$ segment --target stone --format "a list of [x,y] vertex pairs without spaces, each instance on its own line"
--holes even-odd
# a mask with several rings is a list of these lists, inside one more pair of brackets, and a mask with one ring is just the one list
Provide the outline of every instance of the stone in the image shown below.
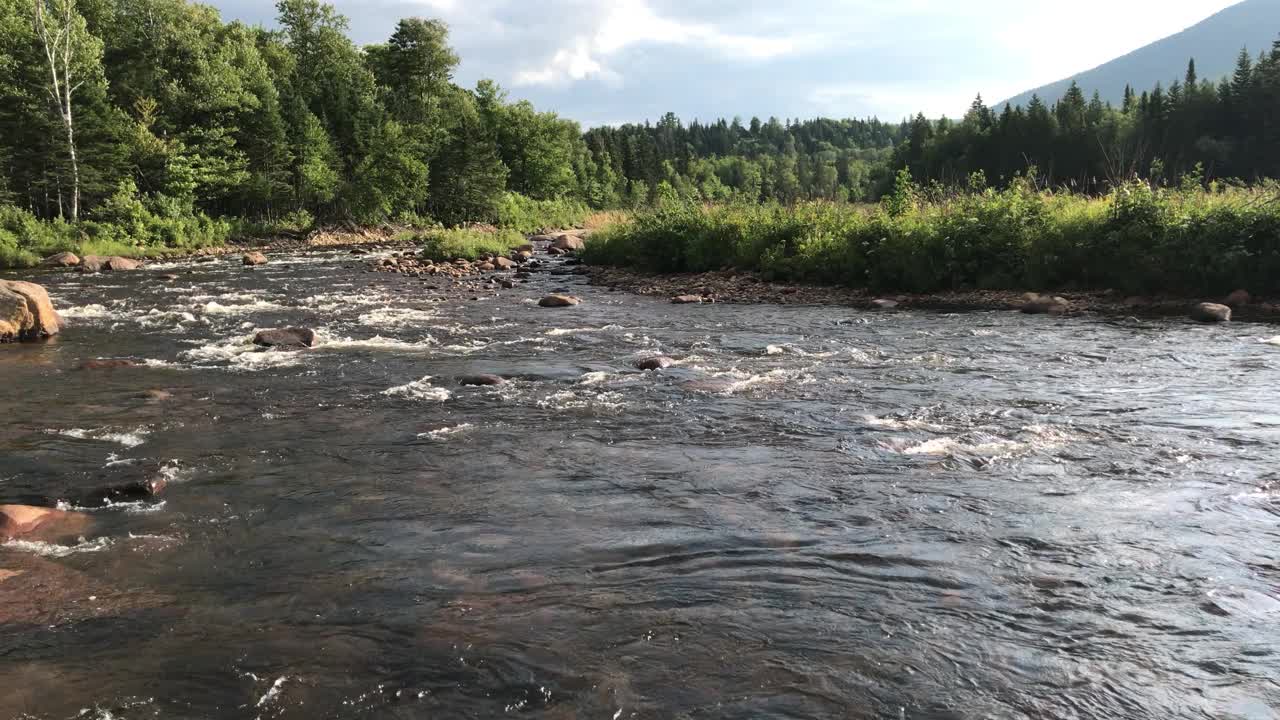
[[162,402],[170,400],[174,397],[172,393],[166,390],[158,389],[150,389],[141,393],[137,396],[150,402]]
[[34,340],[55,335],[61,331],[61,319],[55,311],[44,287],[30,282],[0,280],[0,342],[11,341]]
[[548,254],[552,256],[560,256],[565,254],[565,251],[560,249],[553,246],[548,249]]
[[128,368],[139,367],[145,364],[140,361],[133,359],[93,359],[82,362],[78,368],[83,371],[94,370]]
[[166,282],[170,281],[174,281],[180,278],[176,274],[163,274],[158,276],[158,279]]
[[485,263],[480,264],[477,269],[482,272],[490,272],[495,271],[496,267],[493,263],[487,262],[483,262]]
[[899,302],[891,299],[877,299],[872,301],[872,306],[877,309],[895,309],[899,306]]
[[672,304],[700,304],[704,302],[704,297],[699,295],[678,295],[680,296],[673,297],[671,301]]
[[512,289],[516,287],[516,282],[512,280],[502,280],[500,284],[502,288],[507,289]]
[[1199,322],[1210,323],[1229,322],[1232,318],[1232,312],[1231,308],[1225,305],[1213,303],[1200,303],[1193,307],[1190,314],[1191,318]]
[[562,235],[554,240],[551,247],[566,252],[576,252],[581,251],[586,247],[582,239],[573,235]]
[[316,336],[314,330],[307,328],[291,328],[260,330],[253,338],[253,343],[258,346],[267,347],[314,347]]
[[559,294],[552,294],[540,299],[539,306],[545,308],[557,308],[573,306],[580,304],[581,300],[574,296]]
[[90,508],[104,507],[114,504],[126,502],[139,502],[153,499],[163,493],[167,486],[168,480],[162,475],[156,475],[151,478],[99,488],[77,496],[72,503],[75,507]]
[[489,374],[480,374],[476,375],[464,376],[459,379],[459,384],[463,386],[497,386],[505,384],[506,380],[500,376]]
[[535,246],[531,243],[526,243],[521,245],[513,247],[512,251],[516,253],[523,253],[527,252],[531,255],[535,250]]
[[73,253],[69,252],[60,252],[44,259],[42,264],[46,266],[57,267],[69,267],[78,266],[81,262],[80,258]]
[[516,266],[516,262],[508,258],[502,257],[497,257],[492,260],[492,264],[497,268],[501,270],[511,270]]
[[263,253],[256,251],[251,251],[243,255],[242,260],[243,265],[248,266],[257,266],[266,264],[269,262],[267,257]]
[[36,537],[46,539],[75,536],[84,531],[90,524],[90,519],[86,515],[46,508],[23,505],[0,505],[0,538],[13,539]]
[[119,272],[140,270],[142,263],[136,260],[117,256],[113,256],[108,258],[103,269],[105,271]]
[[1020,309],[1024,314],[1062,314],[1068,311],[1070,307],[1069,302],[1063,298],[1055,296],[1043,295],[1035,293],[1028,293],[1023,296],[1024,301]]
[[1251,294],[1247,290],[1240,289],[1233,292],[1224,300],[1223,304],[1231,308],[1239,308],[1251,304],[1252,300]]
[[652,371],[665,369],[671,367],[674,363],[673,359],[663,356],[655,356],[638,361],[635,366],[640,370],[645,371]]

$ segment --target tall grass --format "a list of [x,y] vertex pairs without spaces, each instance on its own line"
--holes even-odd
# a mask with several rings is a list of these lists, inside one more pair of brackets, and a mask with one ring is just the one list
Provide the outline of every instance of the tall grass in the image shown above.
[[726,268],[758,271],[773,279],[917,292],[964,289],[1114,289],[1130,293],[1224,293],[1240,287],[1262,294],[1280,294],[1280,186],[1273,183],[1252,188],[1199,187],[1155,188],[1135,180],[1101,199],[1041,191],[1024,181],[1004,190],[985,189],[953,194],[931,193],[904,182],[879,206],[865,207],[837,204],[703,206],[672,202],[596,232],[584,252],[588,262],[630,266],[657,272],[697,272]]
[[507,192],[499,202],[497,209],[497,225],[502,228],[528,234],[544,231],[578,227],[591,214],[591,210],[579,200],[567,199],[535,200],[513,192]]

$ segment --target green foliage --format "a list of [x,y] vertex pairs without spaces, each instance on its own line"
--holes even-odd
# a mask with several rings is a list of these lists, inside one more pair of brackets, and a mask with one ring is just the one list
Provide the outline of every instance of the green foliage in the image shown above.
[[580,201],[565,198],[549,200],[535,200],[513,192],[504,193],[497,206],[496,224],[502,228],[530,234],[542,231],[576,227],[580,226],[590,213],[590,209]]
[[412,240],[420,244],[422,257],[436,261],[445,262],[461,258],[473,260],[486,255],[508,255],[511,249],[524,243],[523,234],[509,230],[498,230],[490,228],[456,228],[452,229],[433,229],[410,235]]
[[[1274,184],[1251,190],[1163,189],[1132,181],[1101,199],[1039,191],[1025,177],[1004,190],[975,190],[907,204],[889,201],[878,207],[857,207],[833,203],[703,206],[686,202],[672,202],[595,233],[585,249],[588,262],[631,266],[658,272],[699,272],[729,267],[758,271],[780,280],[828,283],[887,290],[924,292],[973,288],[1001,289],[1112,288],[1130,293],[1173,292],[1189,294],[1222,294],[1243,286],[1260,293],[1280,293],[1280,188]],[[898,195],[920,191],[901,182]]]

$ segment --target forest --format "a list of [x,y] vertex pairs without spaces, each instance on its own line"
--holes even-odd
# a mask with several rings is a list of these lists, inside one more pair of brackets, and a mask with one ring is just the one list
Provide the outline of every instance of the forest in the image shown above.
[[590,128],[510,97],[492,80],[461,88],[453,79],[459,60],[442,22],[417,18],[402,19],[386,42],[360,47],[349,36],[347,19],[319,0],[280,0],[275,29],[224,21],[214,9],[184,0],[0,0],[0,264],[30,264],[52,249],[188,249],[232,239],[304,231],[317,225],[451,227],[480,223],[523,233],[581,218],[589,209],[650,208],[672,200],[696,203],[873,203],[891,194],[903,168],[923,188],[1007,188],[1030,177],[1037,187],[1103,196],[1136,177],[1165,186],[1193,173],[1205,187],[1217,178],[1249,183],[1280,175],[1280,42],[1257,57],[1245,50],[1233,76],[1217,82],[1199,79],[1192,60],[1181,82],[1127,94],[1122,107],[1114,107],[1073,87],[1061,101],[993,110],[978,99],[961,120],[916,118],[899,123],[854,119],[682,121],[671,113],[652,123]]

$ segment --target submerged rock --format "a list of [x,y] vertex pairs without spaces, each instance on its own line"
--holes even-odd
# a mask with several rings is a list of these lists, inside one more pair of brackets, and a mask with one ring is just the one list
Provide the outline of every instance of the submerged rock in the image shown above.
[[489,374],[468,375],[459,378],[459,384],[463,386],[497,386],[505,384],[506,380],[500,376]]
[[242,260],[243,265],[248,266],[255,266],[267,264],[269,262],[267,257],[262,252],[252,251],[243,255]]
[[0,342],[18,340],[33,340],[58,334],[61,328],[61,319],[53,308],[47,292],[42,286],[30,282],[0,280]]
[[552,294],[540,299],[539,306],[545,308],[557,308],[575,306],[580,304],[581,300],[574,296],[559,294]]
[[44,259],[42,265],[53,267],[72,267],[80,265],[81,261],[79,257],[70,252],[60,252]]
[[1231,308],[1225,305],[1213,303],[1200,303],[1193,307],[1190,314],[1191,318],[1199,322],[1209,323],[1228,322],[1232,319],[1232,312]]
[[316,336],[314,330],[307,328],[285,328],[281,329],[271,329],[259,331],[253,338],[253,344],[264,347],[314,347]]
[[638,369],[644,371],[652,371],[664,369],[671,367],[674,363],[673,359],[663,356],[656,356],[641,360],[635,364]]
[[891,299],[877,299],[872,301],[872,306],[877,309],[895,309],[899,306],[899,302]]
[[104,507],[110,505],[119,503],[144,501],[153,499],[164,492],[167,487],[168,481],[162,476],[157,475],[151,478],[99,488],[77,496],[71,500],[73,506],[88,508]]
[[85,371],[92,370],[113,369],[139,367],[145,364],[137,359],[93,359],[82,362],[78,368]]
[[86,515],[47,508],[22,505],[0,505],[0,539],[18,539],[30,537],[37,537],[45,539],[75,536],[84,531],[90,525],[90,518]]

